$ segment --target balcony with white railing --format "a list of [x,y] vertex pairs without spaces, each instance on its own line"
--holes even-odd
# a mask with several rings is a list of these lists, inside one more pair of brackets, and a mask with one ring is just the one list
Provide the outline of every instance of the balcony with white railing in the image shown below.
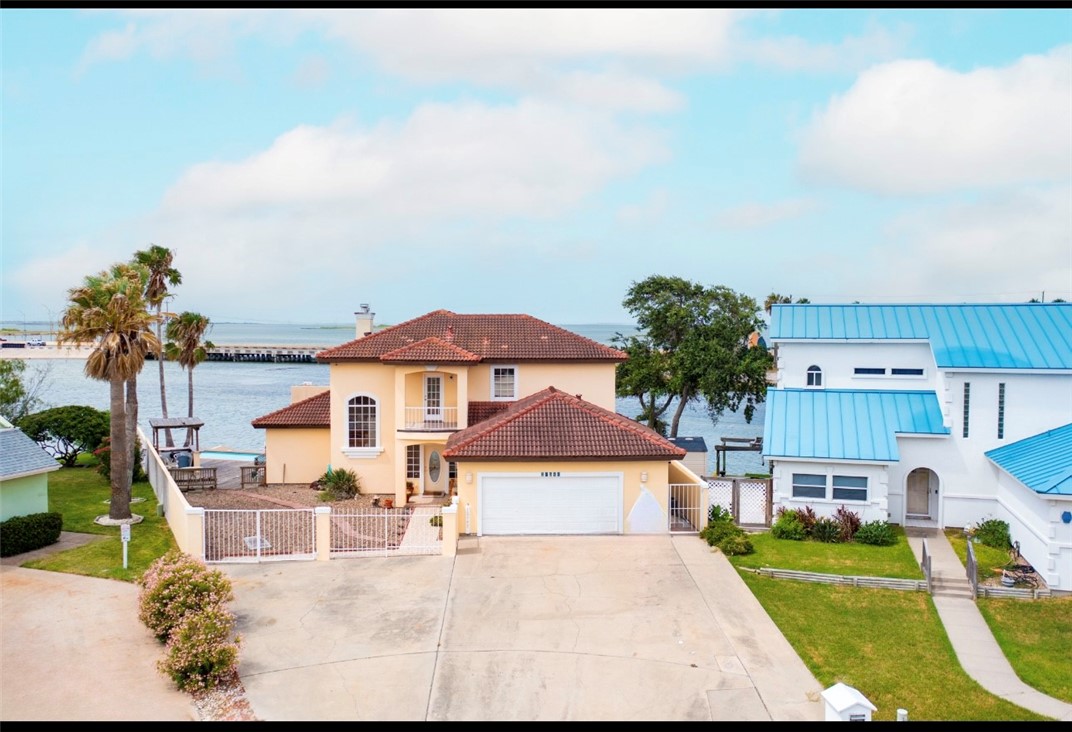
[[409,431],[454,431],[459,429],[457,407],[434,407],[418,406],[414,407],[406,406],[402,429]]

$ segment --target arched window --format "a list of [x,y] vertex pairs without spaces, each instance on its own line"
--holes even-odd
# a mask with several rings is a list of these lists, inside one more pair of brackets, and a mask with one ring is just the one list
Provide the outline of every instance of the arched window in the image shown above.
[[374,398],[367,396],[355,396],[348,401],[348,448],[372,448],[378,446],[378,404]]
[[807,380],[806,382],[808,387],[822,387],[822,370],[816,365],[810,365],[807,370]]

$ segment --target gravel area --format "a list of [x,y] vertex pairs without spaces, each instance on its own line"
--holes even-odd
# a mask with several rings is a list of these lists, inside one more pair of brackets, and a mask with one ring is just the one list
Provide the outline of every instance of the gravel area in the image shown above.
[[376,500],[382,505],[384,499],[394,499],[394,494],[362,494],[350,499],[326,502],[320,499],[320,491],[304,485],[288,484],[272,484],[256,488],[219,488],[212,490],[192,490],[183,494],[190,506],[219,509],[273,509],[285,506],[311,507],[322,506],[330,506],[333,510],[342,512],[373,507]]

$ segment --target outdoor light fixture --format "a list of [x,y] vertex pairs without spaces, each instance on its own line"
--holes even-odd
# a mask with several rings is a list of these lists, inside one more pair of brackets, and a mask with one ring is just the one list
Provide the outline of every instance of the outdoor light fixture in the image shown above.
[[473,477],[471,472],[467,472],[465,476],[465,479],[467,484],[471,484],[472,482],[472,477]]
[[640,475],[640,479],[641,483],[646,483],[648,479],[648,474],[646,471],[642,471]]

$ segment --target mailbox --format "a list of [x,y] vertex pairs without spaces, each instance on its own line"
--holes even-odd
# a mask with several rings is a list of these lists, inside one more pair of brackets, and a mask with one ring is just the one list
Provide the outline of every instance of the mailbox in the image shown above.
[[856,689],[840,682],[820,693],[825,703],[825,721],[871,721],[873,712],[877,708]]

